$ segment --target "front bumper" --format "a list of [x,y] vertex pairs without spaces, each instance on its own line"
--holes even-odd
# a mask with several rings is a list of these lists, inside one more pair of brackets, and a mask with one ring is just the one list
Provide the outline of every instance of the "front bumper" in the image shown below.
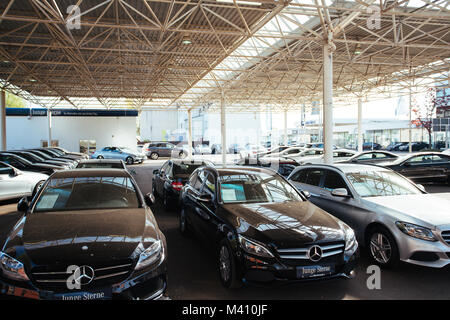
[[[280,259],[263,260],[259,257],[243,254],[241,261],[243,281],[248,283],[269,284],[285,284],[301,282],[320,281],[330,280],[339,278],[348,279],[353,279],[355,274],[354,269],[356,268],[359,257],[359,247],[354,254],[348,257],[342,256],[333,262],[335,268],[333,273],[322,276],[306,278],[299,278],[297,275],[297,267],[316,265],[323,265],[321,261],[314,263],[306,262],[298,265],[285,263]],[[324,262],[325,266],[330,262]],[[265,263],[258,262],[258,260],[263,262]]]
[[396,238],[399,250],[400,258],[402,261],[413,264],[427,267],[440,268],[444,267],[450,264],[450,245],[448,245],[441,240],[433,242],[419,239],[403,234],[399,229]]
[[[157,300],[163,298],[167,293],[167,267],[166,263],[167,255],[164,259],[156,268],[148,271],[141,272],[137,275],[132,274],[125,281],[105,287],[89,289],[89,291],[77,290],[68,290],[65,292],[55,292],[41,289],[35,286],[31,281],[23,282],[19,282],[13,281],[0,277],[0,294],[14,296],[20,298],[43,300],[84,300],[97,299],[128,300]],[[95,295],[99,292],[109,292],[104,298]],[[82,297],[78,299],[68,297],[73,294]]]

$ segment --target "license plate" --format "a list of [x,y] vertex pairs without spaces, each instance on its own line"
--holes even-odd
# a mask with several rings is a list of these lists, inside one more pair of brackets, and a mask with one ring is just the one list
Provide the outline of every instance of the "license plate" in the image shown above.
[[316,265],[312,266],[305,266],[297,267],[297,277],[300,278],[307,278],[320,277],[330,275],[334,273],[334,265]]
[[87,292],[74,292],[59,294],[55,294],[54,297],[55,300],[79,301],[96,300],[100,300],[111,299],[112,294],[112,290],[110,289],[102,289],[100,290],[95,290]]

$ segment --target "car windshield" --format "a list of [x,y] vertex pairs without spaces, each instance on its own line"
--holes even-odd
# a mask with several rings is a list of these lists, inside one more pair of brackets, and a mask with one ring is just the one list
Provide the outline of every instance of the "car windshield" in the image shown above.
[[139,203],[136,190],[131,180],[127,177],[71,177],[69,178],[52,178],[37,200],[34,212],[64,211],[71,210],[80,210],[118,208],[139,208]]
[[202,166],[204,166],[207,164],[203,163],[174,163],[173,170],[174,175],[189,175],[196,169]]
[[359,172],[347,173],[346,176],[358,194],[362,197],[393,196],[400,195],[421,194],[421,191],[410,182],[395,172],[389,171],[365,171]]
[[238,172],[222,175],[219,178],[222,201],[225,203],[272,203],[290,201],[303,201],[303,200],[297,191],[288,183],[284,179],[277,175],[263,172]]

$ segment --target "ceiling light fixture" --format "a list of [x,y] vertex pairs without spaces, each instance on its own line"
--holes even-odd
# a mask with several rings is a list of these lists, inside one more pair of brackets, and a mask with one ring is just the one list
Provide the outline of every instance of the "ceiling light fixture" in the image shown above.
[[184,45],[188,45],[192,44],[192,42],[189,36],[190,35],[185,35],[184,37],[183,35],[182,44]]

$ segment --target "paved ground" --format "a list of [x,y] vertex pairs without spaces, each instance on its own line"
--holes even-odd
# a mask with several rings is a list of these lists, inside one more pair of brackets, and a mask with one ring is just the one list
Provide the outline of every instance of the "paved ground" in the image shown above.
[[[357,272],[357,277],[352,280],[337,280],[330,282],[321,282],[300,284],[270,288],[250,286],[237,290],[228,291],[222,288],[217,274],[214,254],[204,247],[194,239],[186,239],[179,234],[178,229],[177,211],[165,212],[159,202],[152,208],[160,226],[168,241],[169,259],[169,296],[173,299],[319,299],[450,299],[450,268],[436,269],[423,268],[410,265],[402,264],[398,269],[390,271],[382,271],[381,284],[381,290],[369,290],[366,285],[367,278],[366,269],[369,264],[364,251]],[[129,169],[135,177],[143,193],[151,192],[152,171],[160,166],[165,160],[147,161],[142,165],[133,166]],[[0,243],[3,243],[8,231],[14,224],[18,217],[15,201],[0,205]],[[432,186],[427,190],[438,193],[450,192],[450,187]]]

